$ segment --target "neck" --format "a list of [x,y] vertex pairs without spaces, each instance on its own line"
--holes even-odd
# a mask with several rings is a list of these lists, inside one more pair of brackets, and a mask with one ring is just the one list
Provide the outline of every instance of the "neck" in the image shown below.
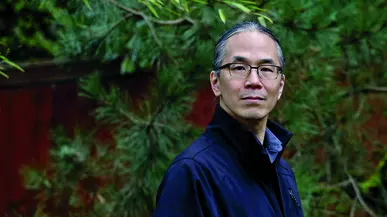
[[243,124],[256,135],[258,139],[261,143],[262,144],[264,143],[264,139],[266,127],[266,125],[268,117],[267,116],[262,119],[258,120],[246,121],[244,121],[245,123],[242,122],[242,125]]
[[249,130],[253,132],[261,143],[262,144],[264,143],[264,139],[266,127],[268,116],[263,117],[265,118],[259,119],[253,119],[247,120],[240,118],[236,115],[234,113],[221,103],[220,102],[220,106],[231,116],[244,126]]

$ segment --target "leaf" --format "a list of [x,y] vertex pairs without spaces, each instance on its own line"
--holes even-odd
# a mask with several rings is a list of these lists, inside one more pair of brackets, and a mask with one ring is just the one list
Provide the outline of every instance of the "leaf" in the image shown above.
[[196,0],[192,0],[190,1],[196,2],[200,4],[202,4],[206,5],[209,3],[206,1]]
[[249,8],[254,9],[258,11],[266,12],[268,10],[260,8],[256,6],[249,6]]
[[257,4],[257,2],[245,0],[240,0],[240,2],[248,4],[255,5]]
[[258,19],[259,23],[263,26],[266,27],[266,23],[265,19],[261,16],[259,16]]
[[189,12],[188,4],[186,0],[181,0],[181,4],[186,12]]
[[5,63],[23,72],[25,71],[19,66],[8,59],[4,56],[1,56],[0,54],[0,59],[2,59],[4,63]]
[[158,7],[160,7],[160,8],[164,6],[164,3],[161,1],[150,1],[150,2]]
[[151,12],[158,18],[159,18],[159,16],[157,12],[154,7],[150,4],[147,3],[146,5]]
[[121,74],[129,74],[134,72],[135,70],[135,64],[132,60],[131,57],[127,56],[126,56],[124,60],[122,61],[121,66]]
[[181,38],[185,41],[189,39],[194,37],[195,35],[196,34],[197,34],[200,29],[201,28],[197,25],[194,25],[193,27],[184,32],[181,36]]
[[253,13],[255,14],[266,19],[267,20],[271,23],[273,23],[272,19],[267,16],[260,13]]
[[240,3],[235,2],[225,1],[226,4],[236,7],[241,10],[245,12],[246,13],[250,13],[251,11],[251,10],[242,4]]
[[88,7],[86,8],[89,8],[91,11],[92,9],[88,1],[89,0],[83,0],[84,4]]
[[1,75],[8,79],[10,77],[8,75],[1,71],[0,70],[0,75]]
[[224,14],[222,9],[219,9],[218,12],[220,18],[223,23],[226,23],[226,18]]

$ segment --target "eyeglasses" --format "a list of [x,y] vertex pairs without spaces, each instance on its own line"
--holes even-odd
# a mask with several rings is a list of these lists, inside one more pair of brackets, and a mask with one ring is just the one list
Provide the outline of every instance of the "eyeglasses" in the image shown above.
[[257,69],[258,75],[261,79],[268,80],[273,80],[277,79],[279,74],[282,72],[282,68],[278,66],[274,65],[265,65],[267,64],[256,66],[258,67],[253,67],[248,64],[240,63],[229,63],[219,67],[214,70],[218,70],[228,68],[229,72],[232,77],[243,78],[243,79],[247,78],[250,74],[252,69]]

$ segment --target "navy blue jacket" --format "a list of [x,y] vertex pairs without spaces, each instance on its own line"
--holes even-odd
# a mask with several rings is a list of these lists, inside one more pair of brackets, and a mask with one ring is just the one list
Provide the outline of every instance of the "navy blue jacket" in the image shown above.
[[247,131],[218,105],[212,120],[203,134],[184,151],[174,159],[159,187],[156,198],[156,207],[152,217],[302,217],[303,213],[293,171],[281,157],[283,150],[290,139],[292,134],[273,122],[268,121],[267,126],[274,135],[281,141],[283,148],[273,163],[271,163],[263,145],[257,143],[255,136]]

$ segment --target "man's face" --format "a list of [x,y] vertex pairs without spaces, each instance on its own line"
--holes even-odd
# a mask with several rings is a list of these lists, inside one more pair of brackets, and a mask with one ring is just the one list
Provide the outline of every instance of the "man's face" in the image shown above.
[[[267,119],[268,115],[272,110],[281,96],[285,81],[285,77],[280,75],[274,80],[263,80],[259,78],[257,70],[253,69],[248,77],[244,79],[230,76],[228,67],[221,70],[219,77],[212,71],[210,75],[210,79],[213,91],[215,96],[219,97],[220,106],[229,114],[238,120],[245,122],[253,122]],[[233,63],[245,63],[254,67],[263,64],[271,64],[280,66],[277,51],[276,43],[268,36],[262,33],[254,31],[255,32],[241,32],[229,38],[226,44],[226,54],[223,60],[222,64]]]

